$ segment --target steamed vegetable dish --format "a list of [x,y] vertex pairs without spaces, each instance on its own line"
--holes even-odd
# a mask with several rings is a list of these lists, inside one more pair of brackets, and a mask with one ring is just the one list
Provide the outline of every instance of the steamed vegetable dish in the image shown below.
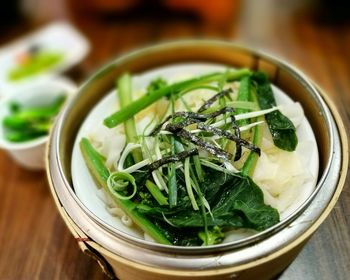
[[31,107],[26,107],[17,102],[11,102],[9,105],[9,112],[10,114],[4,117],[2,122],[4,133],[5,139],[11,142],[23,142],[37,138],[42,136],[47,135],[52,123],[53,119],[59,112],[66,98],[66,95],[62,93],[57,96],[53,101],[48,104],[39,106]]
[[24,52],[17,55],[16,60],[16,66],[11,69],[8,74],[8,79],[11,81],[18,81],[28,77],[30,77],[47,70],[51,68],[61,62],[64,56],[61,52],[44,50],[44,49],[38,46],[34,45]]
[[[244,69],[210,73],[173,82],[160,77],[151,81],[148,86],[140,91],[132,90],[132,77],[128,74],[123,74],[116,82],[118,102],[115,113],[105,117],[99,131],[91,131],[80,140],[80,149],[87,166],[96,183],[106,195],[112,213],[122,218],[123,223],[127,225],[134,224],[144,232],[146,237],[160,243],[182,246],[197,246],[218,244],[223,241],[227,232],[239,229],[262,231],[280,222],[280,206],[272,201],[283,191],[277,189],[302,183],[300,178],[287,163],[287,170],[279,170],[279,176],[266,177],[266,172],[261,165],[268,165],[268,159],[272,158],[277,161],[282,158],[292,165],[298,160],[293,152],[298,145],[298,141],[295,124],[281,112],[281,106],[277,105],[271,85],[266,75],[262,72],[254,72]],[[270,172],[276,173],[276,168]],[[297,183],[294,178],[300,179]]]

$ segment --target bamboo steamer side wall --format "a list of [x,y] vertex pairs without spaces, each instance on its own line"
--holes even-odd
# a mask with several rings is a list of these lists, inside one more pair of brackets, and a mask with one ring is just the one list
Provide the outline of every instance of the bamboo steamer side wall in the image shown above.
[[[59,142],[59,160],[62,164],[64,175],[72,188],[70,169],[71,153],[76,134],[85,117],[93,107],[114,85],[115,77],[126,71],[134,73],[139,73],[152,68],[176,63],[193,62],[209,62],[220,63],[238,68],[245,67],[255,70],[259,69],[267,72],[273,83],[282,89],[293,99],[300,102],[304,106],[305,113],[310,122],[318,142],[320,157],[320,173],[322,174],[329,158],[330,136],[320,111],[314,109],[320,105],[308,95],[306,86],[291,71],[274,59],[263,55],[259,56],[249,50],[226,43],[189,41],[185,44],[179,44],[175,43],[153,47],[124,56],[101,70],[83,85],[79,93],[70,105],[67,116],[61,128],[61,138]],[[136,279],[153,280],[167,279],[171,280],[184,279],[269,279],[277,275],[292,262],[306,241],[328,214],[333,207],[344,183],[347,166],[347,146],[345,130],[333,106],[331,106],[341,133],[343,153],[343,169],[338,184],[337,190],[331,203],[309,231],[302,235],[295,243],[271,255],[243,265],[214,270],[188,271],[165,269],[148,266],[125,259],[107,250],[88,237],[75,223],[60,203],[49,176],[52,193],[63,218],[77,240],[82,250],[97,259],[107,274],[110,265],[120,280],[132,280]]]
[[187,271],[165,270],[157,268],[148,267],[133,263],[121,258],[117,258],[114,256],[109,256],[102,253],[104,257],[112,267],[119,280],[141,280],[140,276],[142,275],[142,280],[183,280],[190,279],[213,280],[218,280],[233,279],[246,280],[257,279],[266,280],[271,279],[281,273],[296,257],[306,241],[305,241],[285,254],[266,263],[259,264],[246,269],[242,269],[234,267],[221,270],[201,271]]

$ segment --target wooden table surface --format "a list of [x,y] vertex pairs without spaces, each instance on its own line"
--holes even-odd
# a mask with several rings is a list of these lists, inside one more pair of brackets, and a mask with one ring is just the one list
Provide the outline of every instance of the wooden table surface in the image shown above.
[[[171,39],[186,38],[221,38],[238,42],[270,52],[297,66],[307,74],[327,92],[337,106],[347,129],[350,127],[350,20],[332,15],[321,21],[309,7],[302,6],[305,1],[242,1],[239,12],[229,21],[224,24],[213,24],[193,18],[174,15],[169,16],[149,8],[146,12],[113,18],[111,15],[104,17],[91,13],[79,11],[67,1],[59,0],[47,1],[26,1],[36,5],[30,9],[31,18],[0,29],[0,44],[4,44],[25,33],[53,20],[69,20],[91,41],[92,49],[85,61],[67,75],[79,83],[101,65],[113,57],[132,49],[148,44]],[[0,279],[107,279],[95,262],[79,250],[77,244],[57,212],[47,184],[45,173],[27,171],[16,164],[4,151],[0,151]],[[298,257],[279,278],[283,280],[296,279],[350,279],[350,181],[347,180],[341,196],[334,210],[307,244]]]

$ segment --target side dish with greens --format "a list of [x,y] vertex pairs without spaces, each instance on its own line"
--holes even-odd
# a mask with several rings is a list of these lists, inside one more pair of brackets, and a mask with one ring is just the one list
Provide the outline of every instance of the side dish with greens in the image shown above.
[[[193,246],[212,245],[222,243],[228,231],[243,229],[262,231],[280,222],[279,208],[268,204],[265,193],[260,185],[270,181],[263,179],[259,181],[254,177],[267,171],[258,170],[271,151],[276,159],[280,154],[288,161],[292,162],[298,142],[296,128],[292,121],[282,113],[277,103],[269,80],[266,74],[245,69],[229,70],[211,73],[172,82],[160,77],[151,81],[141,93],[132,88],[132,76],[126,73],[117,78],[116,84],[118,105],[115,113],[105,117],[103,124],[110,136],[87,134],[80,141],[80,150],[87,166],[96,183],[114,204],[114,212],[127,225],[134,224],[155,242],[180,246]],[[278,174],[271,179],[271,194],[278,196],[279,180]],[[285,175],[282,182],[286,187],[291,184]]]
[[8,79],[13,82],[22,80],[22,79],[33,76],[39,73],[41,73],[53,67],[58,64],[62,61],[64,57],[63,53],[56,51],[44,50],[46,49],[37,45],[33,45],[26,51],[17,55],[15,60],[16,64],[13,68],[9,70],[8,75]]
[[13,101],[9,103],[9,114],[3,118],[2,123],[3,127],[4,137],[7,141],[14,142],[23,142],[35,139],[42,136],[47,135],[54,119],[59,112],[66,98],[66,94],[62,93],[53,99],[49,104],[37,106],[23,106],[21,103]]

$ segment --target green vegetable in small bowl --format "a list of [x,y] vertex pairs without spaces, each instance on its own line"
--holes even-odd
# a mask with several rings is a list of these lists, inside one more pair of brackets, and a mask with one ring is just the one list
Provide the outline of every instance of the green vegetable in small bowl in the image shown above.
[[9,109],[10,114],[4,117],[2,123],[4,130],[4,136],[8,141],[13,142],[22,142],[34,139],[42,136],[48,134],[48,132],[52,123],[53,119],[58,113],[66,98],[66,95],[63,93],[57,96],[52,102],[47,105],[38,106],[34,107],[26,107],[17,102],[14,101],[9,104],[10,108]]
[[8,75],[8,79],[11,81],[18,81],[28,77],[30,77],[49,69],[58,64],[63,60],[64,56],[62,52],[42,50],[36,47],[32,47],[26,52],[19,54],[16,58],[16,66],[9,70]]
[[56,78],[52,80],[43,80],[33,83],[31,83],[15,92],[5,99],[1,100],[0,105],[0,148],[6,150],[12,158],[13,158],[21,165],[29,169],[44,169],[45,165],[44,158],[46,143],[48,139],[49,130],[53,124],[56,117],[62,109],[65,102],[76,90],[75,85],[70,81],[64,78]]

